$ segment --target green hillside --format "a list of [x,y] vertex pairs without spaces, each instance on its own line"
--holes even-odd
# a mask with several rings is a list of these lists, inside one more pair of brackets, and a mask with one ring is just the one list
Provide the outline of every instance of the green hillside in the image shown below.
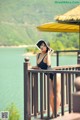
[[[36,29],[36,25],[37,26],[44,23],[49,22],[50,22],[54,21],[54,17],[57,15],[58,15],[62,14],[66,12],[72,8],[78,6],[79,3],[57,3],[61,0],[0,0],[0,45],[10,46],[13,45],[18,45],[31,44],[35,44],[37,40],[43,38],[47,41],[55,42],[56,39],[56,44],[60,44],[62,47],[58,49],[66,48],[69,41],[73,41],[71,42],[71,46],[69,45],[68,47],[73,47],[77,48],[78,46],[78,34],[74,34],[56,33],[52,33],[40,32]],[[76,45],[73,46],[74,41],[76,41]],[[74,40],[72,36],[74,36],[75,39]],[[71,0],[66,0],[69,1]],[[62,37],[59,36],[61,35]],[[76,0],[78,1],[80,0]]]

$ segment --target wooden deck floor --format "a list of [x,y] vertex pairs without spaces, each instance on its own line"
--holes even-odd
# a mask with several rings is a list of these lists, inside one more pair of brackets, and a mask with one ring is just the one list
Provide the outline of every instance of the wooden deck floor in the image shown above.
[[80,113],[69,113],[71,114],[67,114],[63,116],[55,118],[56,119],[50,119],[53,120],[80,120]]

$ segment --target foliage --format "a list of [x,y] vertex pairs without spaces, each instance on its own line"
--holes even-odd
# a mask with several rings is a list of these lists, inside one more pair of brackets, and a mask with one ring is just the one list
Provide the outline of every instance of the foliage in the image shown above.
[[9,120],[19,120],[20,119],[20,115],[18,110],[14,103],[13,103],[7,107],[6,110],[7,111],[9,111]]
[[36,48],[34,47],[29,48],[28,46],[26,49],[27,52],[32,52],[34,54],[38,52],[40,51]]
[[63,50],[64,48],[63,44],[60,42],[62,41],[56,40],[56,43],[55,41],[54,43],[52,39],[50,42],[51,49],[52,48],[55,50]]
[[54,50],[55,49],[64,49],[73,48],[71,47],[78,49],[78,36],[80,36],[76,33],[70,34],[72,33],[52,33],[46,32],[48,33],[43,32],[39,32],[36,28],[36,26],[37,26],[44,23],[52,21],[56,21],[53,18],[57,15],[58,15],[62,14],[66,12],[77,5],[73,4],[56,4],[55,1],[51,0],[18,0],[0,0],[0,46],[2,45],[6,46],[17,45],[28,45],[34,44],[38,41],[37,40],[42,38],[46,40],[52,42],[50,43]]

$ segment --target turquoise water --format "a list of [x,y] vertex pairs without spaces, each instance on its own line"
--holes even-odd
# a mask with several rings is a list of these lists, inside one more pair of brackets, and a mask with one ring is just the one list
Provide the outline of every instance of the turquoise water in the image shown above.
[[21,120],[23,119],[22,116],[23,118],[22,114],[23,116],[23,61],[24,61],[23,57],[24,49],[18,48],[0,48],[0,108],[1,112],[3,110],[12,103],[16,103],[15,104],[19,110],[19,111],[21,115]]
[[[23,102],[24,98],[23,93],[23,66],[24,58],[23,54],[25,53],[25,48],[0,48],[0,111],[4,110],[4,109],[12,103],[16,103],[15,104],[19,110],[21,116],[20,120],[23,120]],[[71,56],[72,55],[68,56],[60,56],[60,65],[70,65],[75,64],[77,63],[76,56]],[[36,57],[34,56],[30,56],[30,61],[32,65],[35,65],[36,63]],[[53,66],[51,67],[56,66],[56,57],[54,56],[53,55],[51,59],[52,65]]]

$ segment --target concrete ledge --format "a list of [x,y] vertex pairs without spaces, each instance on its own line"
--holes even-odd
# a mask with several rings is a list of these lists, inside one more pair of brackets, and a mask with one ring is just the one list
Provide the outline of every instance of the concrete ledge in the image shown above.
[[73,112],[80,113],[80,91],[78,92],[73,93]]
[[50,119],[53,120],[80,120],[80,114],[78,113],[69,113],[71,114],[67,114],[63,116],[55,118],[56,119]]
[[80,91],[80,76],[79,76],[75,79],[74,84],[75,86],[77,91]]

